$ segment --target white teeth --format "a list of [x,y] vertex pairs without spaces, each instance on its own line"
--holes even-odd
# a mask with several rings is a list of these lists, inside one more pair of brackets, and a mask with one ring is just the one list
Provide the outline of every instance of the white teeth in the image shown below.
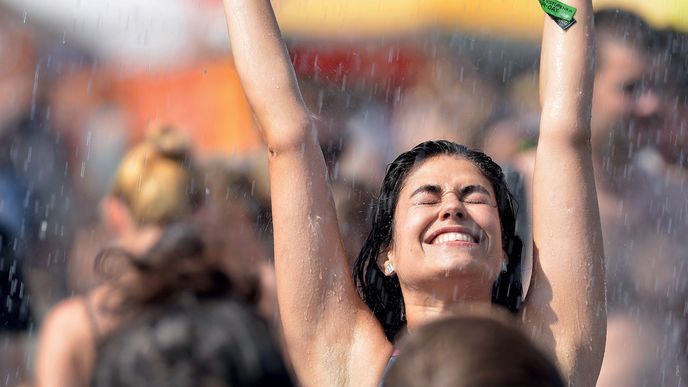
[[433,244],[441,244],[453,241],[463,241],[473,243],[475,242],[473,237],[469,234],[456,232],[447,232],[449,233],[444,233],[436,237],[432,243]]

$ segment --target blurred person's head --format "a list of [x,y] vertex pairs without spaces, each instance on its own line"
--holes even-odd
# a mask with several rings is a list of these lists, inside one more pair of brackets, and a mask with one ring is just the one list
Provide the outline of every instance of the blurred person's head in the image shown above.
[[232,281],[234,293],[239,295],[247,302],[257,305],[262,315],[267,318],[273,317],[276,309],[276,299],[273,268],[269,258],[268,244],[271,240],[258,222],[258,217],[267,216],[269,209],[262,200],[265,196],[247,171],[224,158],[217,158],[202,161],[200,168],[206,191],[204,207],[196,216],[196,220],[201,230],[207,246],[207,257],[212,261],[220,263]]
[[511,116],[495,122],[486,129],[483,138],[481,149],[500,165],[514,165],[520,154],[536,147],[537,141],[537,130],[538,120],[533,120],[529,121],[526,117]]
[[371,208],[374,201],[375,194],[373,189],[359,181],[352,181],[336,180],[332,182],[332,192],[336,210],[345,253],[351,264],[353,264],[366,238],[369,226],[369,217]]
[[74,150],[67,155],[74,189],[84,201],[97,202],[107,193],[117,166],[130,146],[131,129],[128,112],[119,104],[114,101],[112,95],[112,85],[114,81],[114,71],[98,65],[97,60],[78,53],[66,53],[64,58],[58,57],[48,70],[50,82],[46,94],[46,102],[50,110],[50,125],[67,147]]
[[11,14],[0,6],[0,135],[11,124],[22,118],[30,107],[34,91],[34,80],[36,68],[36,55],[34,45],[34,37],[20,17]]
[[500,386],[563,387],[564,382],[552,359],[543,352],[519,329],[508,318],[485,314],[466,314],[433,321],[411,332],[399,345],[399,354],[385,377],[384,386],[413,387],[435,387],[446,386],[467,387]]
[[[591,120],[593,155],[598,158],[613,153],[620,157],[627,157],[629,147],[635,132],[641,129],[639,125],[641,120],[657,114],[657,99],[643,83],[648,71],[648,52],[650,44],[651,30],[649,26],[641,17],[628,11],[617,9],[605,9],[595,13],[594,18],[596,33],[596,67]],[[612,149],[617,146],[626,147],[616,150]]]
[[131,236],[135,238],[141,235],[143,230],[152,230],[155,235],[155,230],[188,217],[201,205],[203,197],[195,163],[192,156],[190,145],[187,139],[169,127],[162,127],[151,134],[147,139],[130,150],[119,164],[109,193],[103,201],[103,208],[106,222],[113,233],[120,237]]
[[141,386],[194,387],[293,386],[279,349],[264,322],[248,308],[235,301],[200,301],[190,297],[152,310],[122,327],[99,347],[92,381],[92,387],[136,387]]
[[655,66],[655,82],[658,86],[661,97],[660,102],[661,118],[652,139],[664,160],[670,164],[688,167],[688,33],[673,31],[658,32],[662,41],[658,45],[658,60]]
[[235,285],[220,263],[209,258],[208,245],[204,239],[203,230],[190,220],[169,225],[161,231],[159,236],[150,243],[150,247],[141,252],[127,247],[112,246],[105,248],[95,258],[95,270],[108,281],[110,292],[102,306],[103,312],[111,312],[125,316],[130,316],[154,306],[190,294],[200,298],[224,298],[232,296],[243,301],[251,301],[251,296],[240,292],[235,292]]
[[495,100],[495,92],[492,84],[479,74],[476,66],[469,57],[458,57],[447,50],[436,50],[437,46],[432,45],[432,53],[428,53],[426,60],[415,76],[414,84],[402,92],[391,118],[393,153],[398,154],[424,141],[438,139],[443,139],[474,147],[478,142],[479,130],[492,112]]
[[249,157],[238,161],[229,157],[206,157],[199,161],[199,173],[202,177],[205,189],[205,205],[212,206],[235,206],[241,217],[250,223],[262,237],[268,237],[263,229],[270,217],[270,207],[269,184],[261,169],[268,158],[256,157]]
[[342,88],[332,84],[325,80],[309,79],[300,79],[299,85],[304,101],[309,111],[313,113],[313,121],[318,133],[318,139],[324,155],[328,168],[332,169],[342,153],[348,144],[348,134],[346,128],[346,123],[354,108],[355,101],[350,93]]

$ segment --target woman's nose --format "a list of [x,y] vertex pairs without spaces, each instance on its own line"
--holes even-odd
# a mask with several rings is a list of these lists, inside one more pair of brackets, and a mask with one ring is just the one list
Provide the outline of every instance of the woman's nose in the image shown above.
[[447,195],[443,200],[443,205],[441,211],[441,219],[446,220],[455,217],[458,219],[462,219],[466,217],[466,210],[462,202],[454,195]]

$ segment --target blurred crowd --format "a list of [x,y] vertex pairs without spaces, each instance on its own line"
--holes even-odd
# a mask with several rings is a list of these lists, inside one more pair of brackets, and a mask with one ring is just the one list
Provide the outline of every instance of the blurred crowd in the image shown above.
[[[267,160],[227,52],[207,51],[190,63],[149,72],[128,72],[74,47],[53,41],[50,33],[0,8],[0,383],[7,385],[87,385],[108,386],[163,385],[290,385],[294,382],[280,345],[279,320],[275,298]],[[688,367],[688,83],[688,33],[654,29],[633,12],[611,9],[596,12],[597,48],[591,139],[606,255],[608,319],[607,347],[598,386],[685,386]],[[531,178],[539,121],[537,43],[490,40],[431,31],[395,40],[323,43],[300,39],[288,42],[306,103],[313,114],[329,170],[345,248],[353,263],[367,233],[369,210],[391,157],[424,140],[442,138],[482,149],[509,170],[520,204],[520,233],[528,233],[528,183]],[[524,278],[529,278],[532,260],[523,263]]]

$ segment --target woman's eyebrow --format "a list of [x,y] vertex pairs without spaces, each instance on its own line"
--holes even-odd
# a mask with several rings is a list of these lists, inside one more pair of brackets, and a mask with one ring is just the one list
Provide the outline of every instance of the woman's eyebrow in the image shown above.
[[408,197],[412,197],[414,196],[421,193],[426,193],[437,194],[441,193],[441,188],[439,185],[427,184],[421,186],[412,192],[410,196]]
[[475,192],[478,192],[486,194],[491,197],[492,196],[489,190],[483,186],[478,184],[472,184],[474,185],[469,185],[462,188],[461,188],[460,192],[462,196],[465,195]]

